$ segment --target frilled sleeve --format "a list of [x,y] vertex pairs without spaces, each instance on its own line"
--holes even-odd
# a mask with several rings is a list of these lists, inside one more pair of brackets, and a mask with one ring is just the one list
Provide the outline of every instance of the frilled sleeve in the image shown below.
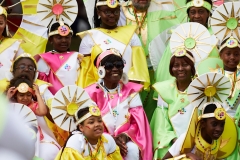
[[129,108],[130,118],[129,116],[130,125],[126,131],[124,125],[115,132],[117,134],[124,133],[136,144],[137,144],[141,152],[141,154],[144,160],[148,160],[152,159],[152,136],[148,120],[142,106],[141,100],[139,95],[138,93],[135,95],[130,96],[133,97],[129,103],[130,109]]
[[56,160],[85,160],[85,158],[80,154],[79,153],[79,152],[74,149],[70,148],[65,148],[62,154],[62,150],[61,149],[55,159]]
[[144,85],[144,89],[147,89],[149,87],[150,83],[150,81],[148,69],[146,59],[143,48],[140,46],[133,46],[132,49],[132,65],[128,73],[128,75],[129,79],[135,81],[139,81]]

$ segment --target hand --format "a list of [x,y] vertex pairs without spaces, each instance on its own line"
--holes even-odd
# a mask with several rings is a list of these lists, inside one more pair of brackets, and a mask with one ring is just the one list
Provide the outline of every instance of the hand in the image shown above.
[[15,93],[15,87],[10,87],[7,92],[7,98],[9,99],[13,98],[12,97]]
[[119,146],[121,155],[124,157],[126,157],[128,150],[127,152],[126,140],[127,139],[125,139],[123,134],[118,135],[117,137],[113,137],[117,145]]
[[37,84],[33,84],[33,88],[35,92],[36,97],[37,95],[41,95],[40,94],[39,88]]
[[187,152],[186,157],[191,159],[192,160],[202,160],[202,159],[196,156],[196,155],[192,153],[188,153]]
[[238,127],[240,127],[240,118],[238,121]]

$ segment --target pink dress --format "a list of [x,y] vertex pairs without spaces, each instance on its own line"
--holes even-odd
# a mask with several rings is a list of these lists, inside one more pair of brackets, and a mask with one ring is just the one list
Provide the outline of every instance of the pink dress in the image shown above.
[[93,101],[95,101],[101,111],[103,120],[105,127],[105,131],[114,136],[118,135],[122,133],[126,134],[138,147],[141,152],[141,156],[143,160],[152,160],[152,136],[147,118],[143,109],[141,100],[138,92],[142,89],[142,85],[129,82],[126,85],[120,84],[120,93],[116,92],[108,93],[106,96],[101,86],[98,86],[98,84],[94,84],[84,89],[88,92],[88,93]]

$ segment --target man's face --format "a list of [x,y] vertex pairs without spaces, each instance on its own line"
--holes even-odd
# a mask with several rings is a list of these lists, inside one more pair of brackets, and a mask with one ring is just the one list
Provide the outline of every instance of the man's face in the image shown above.
[[134,7],[137,11],[146,11],[150,5],[150,0],[132,0],[132,3]]

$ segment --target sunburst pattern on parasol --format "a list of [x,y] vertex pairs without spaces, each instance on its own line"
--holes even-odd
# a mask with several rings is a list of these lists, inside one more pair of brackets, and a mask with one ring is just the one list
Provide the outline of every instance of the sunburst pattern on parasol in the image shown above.
[[223,40],[232,36],[237,39],[240,40],[239,32],[240,26],[239,22],[240,18],[240,2],[228,2],[221,5],[215,9],[210,20],[210,24],[211,26],[213,31],[218,38],[219,40],[223,41]]
[[187,94],[190,101],[193,105],[195,107],[199,107],[197,108],[202,109],[203,105],[207,102],[216,102],[223,103],[228,97],[230,92],[231,86],[231,84],[228,78],[225,76],[221,74],[215,73],[208,73],[198,77],[192,81],[188,88]]
[[206,27],[198,23],[192,22],[188,22],[190,23],[185,23],[178,26],[174,31],[170,39],[170,48],[172,53],[174,53],[177,49],[182,48],[183,48],[189,51],[193,54],[195,61],[198,62],[207,57],[212,50],[215,45],[216,45],[217,41],[215,36],[211,36],[209,32],[206,28]]
[[40,0],[37,6],[37,14],[41,20],[43,25],[47,27],[51,26],[51,24],[55,23],[55,22],[60,20],[63,21],[69,25],[71,25],[75,20],[77,16],[78,12],[78,5],[76,0]]
[[10,106],[11,112],[15,113],[15,114],[19,115],[20,118],[24,120],[22,121],[28,126],[36,126],[34,127],[38,126],[36,115],[33,112],[28,106],[18,103],[11,103]]
[[84,108],[93,103],[89,96],[85,90],[79,87],[75,86],[71,85],[73,86],[66,86],[61,89],[56,93],[52,102],[52,105],[51,114],[55,123],[61,128],[64,130],[68,131],[72,131],[77,128],[76,127],[74,121],[74,115],[75,113],[78,109],[80,107]]

